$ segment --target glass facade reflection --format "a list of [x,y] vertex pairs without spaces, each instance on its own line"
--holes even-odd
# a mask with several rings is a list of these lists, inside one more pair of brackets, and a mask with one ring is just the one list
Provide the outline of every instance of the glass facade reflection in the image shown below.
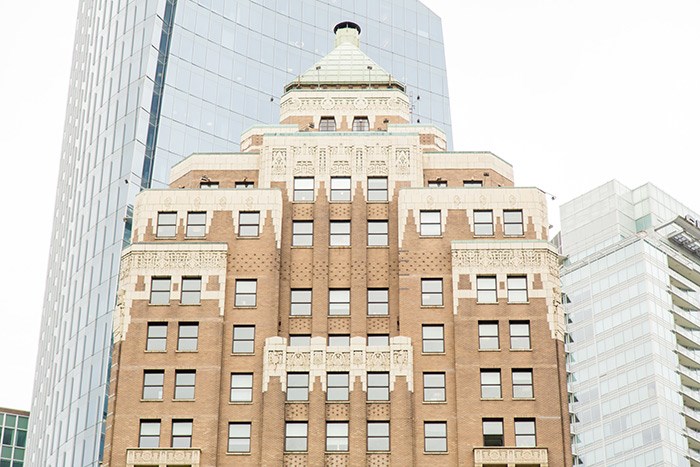
[[700,256],[676,240],[684,235],[699,235],[683,218],[693,211],[649,183],[633,190],[613,181],[562,205],[562,251],[567,257],[562,273],[563,290],[567,298],[568,335],[567,342],[570,400],[575,465],[620,467],[627,466],[700,466],[700,286]]
[[109,378],[112,314],[115,303],[121,249],[130,236],[131,201],[143,187],[164,187],[170,167],[192,152],[237,151],[241,132],[254,123],[276,123],[283,86],[327,53],[335,24],[348,19],[362,25],[362,50],[408,87],[414,123],[433,123],[445,131],[451,147],[450,113],[440,19],[417,0],[181,0],[112,2],[80,0],[56,202],[29,432],[28,465],[44,466],[96,466],[102,449],[102,423],[106,409],[106,388]]

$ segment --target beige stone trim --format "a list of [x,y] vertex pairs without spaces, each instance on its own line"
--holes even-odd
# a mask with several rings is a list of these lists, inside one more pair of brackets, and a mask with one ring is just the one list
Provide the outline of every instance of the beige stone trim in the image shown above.
[[544,448],[500,448],[495,447],[491,448],[474,448],[475,467],[480,467],[490,465],[499,465],[506,464],[510,467],[521,465],[531,465],[536,464],[542,467],[548,467],[548,451]]
[[187,213],[190,211],[207,212],[206,234],[208,234],[214,212],[221,211],[228,211],[232,212],[234,232],[237,232],[239,213],[243,211],[260,211],[260,228],[262,232],[267,214],[271,213],[276,242],[279,249],[281,242],[282,207],[282,199],[281,192],[277,189],[249,189],[243,190],[229,189],[207,190],[189,189],[175,190],[149,190],[141,192],[136,199],[134,207],[133,229],[135,233],[134,243],[143,241],[149,220],[155,232],[159,212],[168,211],[177,211],[178,226],[187,224]]
[[390,345],[386,347],[366,347],[365,337],[352,337],[350,347],[326,347],[326,340],[322,337],[312,337],[310,346],[287,347],[287,339],[280,337],[269,337],[265,342],[263,368],[263,391],[267,391],[270,378],[279,376],[282,390],[286,392],[286,372],[309,372],[310,380],[319,376],[324,393],[326,389],[326,372],[348,372],[350,376],[350,388],[352,389],[354,379],[359,376],[364,392],[367,388],[366,372],[390,372],[390,390],[393,390],[396,377],[401,376],[406,377],[409,390],[413,392],[413,358],[411,338],[398,336],[390,339]]
[[[227,245],[222,243],[180,243],[164,244],[144,243],[134,244],[125,250],[122,256],[118,297],[113,320],[113,333],[115,341],[124,340],[130,323],[130,312],[133,300],[150,300],[150,280],[146,279],[144,291],[137,291],[136,286],[139,276],[149,277],[158,275],[171,277],[171,300],[178,300],[180,292],[173,292],[175,284],[179,284],[183,276],[201,275],[202,279],[201,300],[218,300],[220,315],[224,314],[226,268],[227,258]],[[206,288],[210,276],[218,276],[219,290],[211,291]]]
[[184,466],[199,467],[201,452],[199,449],[127,449],[126,463],[127,467],[142,465],[156,466],[160,467],[179,466]]
[[[508,274],[528,274],[528,298],[544,298],[547,305],[547,316],[552,337],[563,341],[565,328],[564,312],[561,300],[561,287],[558,263],[558,254],[554,246],[545,240],[521,241],[498,240],[493,242],[479,241],[452,241],[453,314],[458,314],[459,299],[476,299],[477,293],[475,284],[477,275],[495,275],[498,282],[505,282]],[[473,286],[471,290],[461,290],[458,285],[460,275],[468,275]],[[497,288],[497,297],[499,301],[507,301],[507,291]],[[534,289],[533,284],[535,274],[539,274],[542,282],[542,289]]]

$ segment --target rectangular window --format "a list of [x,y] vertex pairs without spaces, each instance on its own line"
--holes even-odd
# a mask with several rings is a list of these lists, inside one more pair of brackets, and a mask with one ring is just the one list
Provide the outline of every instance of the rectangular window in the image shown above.
[[390,339],[388,334],[368,334],[367,339],[367,346],[373,347],[382,346],[390,346]]
[[206,182],[202,181],[204,182],[200,182],[200,189],[218,189],[219,187],[219,182]]
[[292,246],[313,246],[313,221],[293,221],[292,226]]
[[348,451],[349,445],[349,424],[346,420],[342,422],[326,422],[326,451]]
[[516,419],[514,420],[515,442],[516,447],[523,447],[525,448],[536,447],[536,440],[535,419]]
[[501,375],[500,370],[486,369],[482,369],[480,373],[481,391],[481,399],[498,399],[502,398],[501,383]]
[[294,186],[293,201],[302,201],[309,202],[313,201],[314,197],[314,192],[315,186],[313,177],[295,177],[293,182]]
[[371,202],[388,202],[388,177],[368,177],[368,191],[367,200]]
[[445,351],[444,346],[444,329],[443,325],[422,325],[422,349],[423,353],[442,353]]
[[158,212],[157,222],[156,237],[176,237],[177,219],[177,212]]
[[291,289],[291,298],[290,315],[295,316],[310,316],[312,311],[312,289]]
[[257,280],[253,279],[237,279],[235,282],[235,295],[234,306],[239,307],[256,307],[256,302]]
[[162,400],[163,394],[164,370],[145,370],[144,373],[143,386],[142,399],[147,400]]
[[353,122],[353,131],[369,131],[369,121],[368,117],[354,117]]
[[523,218],[523,210],[504,210],[503,214],[504,228],[504,234],[507,236],[520,236],[524,235]]
[[309,346],[310,342],[311,336],[307,334],[295,334],[289,336],[289,346],[295,347],[302,346]]
[[139,448],[159,448],[160,426],[160,420],[140,420],[139,443]]
[[448,185],[447,181],[446,181],[438,179],[436,180],[428,181],[428,187],[431,188],[444,188],[448,186]]
[[482,210],[478,211],[474,210],[474,236],[494,236],[493,219],[493,214],[492,210]]
[[331,177],[330,184],[331,189],[330,194],[330,201],[351,201],[351,177]]
[[368,223],[368,246],[388,246],[388,220],[369,220]]
[[512,372],[513,396],[514,399],[523,398],[529,399],[534,398],[533,383],[533,374],[532,369],[513,369]]
[[389,300],[388,289],[368,289],[368,315],[389,315]]
[[239,237],[258,237],[260,229],[259,227],[260,223],[260,211],[253,211],[249,212],[239,212],[239,229],[238,233]]
[[190,448],[192,445],[192,420],[173,420],[172,425],[172,441],[171,446],[174,448]]
[[286,401],[308,401],[309,385],[309,373],[287,373],[287,384]]
[[175,386],[174,399],[187,400],[191,400],[195,399],[195,390],[196,370],[177,370],[175,374]]
[[307,451],[308,439],[308,422],[285,422],[285,451],[292,452],[303,452]]
[[530,326],[529,321],[510,321],[510,346],[511,350],[527,350],[531,349],[530,332]]
[[423,373],[423,400],[427,402],[442,402],[446,400],[445,379],[445,373],[441,372],[437,373]]
[[330,246],[350,246],[350,239],[351,225],[350,221],[330,221]]
[[483,181],[479,180],[464,180],[463,183],[463,187],[467,188],[482,187],[483,185]]
[[389,401],[389,373],[385,372],[367,372],[367,401]]
[[477,288],[477,303],[497,303],[497,280],[495,276],[477,276],[476,286]]
[[421,289],[422,295],[421,306],[443,306],[443,286],[442,279],[424,279],[421,280]]
[[181,283],[181,305],[199,305],[201,301],[201,277],[183,277]]
[[151,277],[151,282],[150,305],[168,305],[170,302],[170,291],[171,277]]
[[482,419],[483,441],[483,445],[486,447],[495,446],[493,447],[504,446],[503,425],[503,419]]
[[528,303],[527,276],[507,276],[507,281],[508,303]]
[[167,323],[148,323],[146,349],[148,351],[166,351],[167,329]]
[[346,334],[332,334],[328,336],[328,347],[345,347],[350,346],[350,335]]
[[499,339],[498,322],[487,322],[481,321],[478,323],[479,343],[479,350],[497,350],[500,348],[499,343]]
[[336,316],[346,316],[350,314],[350,289],[329,289],[329,315]]
[[378,422],[374,421],[372,422],[367,422],[367,451],[390,451],[390,427],[389,422],[385,421]]
[[177,351],[196,351],[198,347],[198,323],[179,323],[178,328],[178,340]]
[[236,189],[251,189],[255,187],[254,181],[242,180],[244,181],[236,181],[234,185],[235,190]]
[[424,448],[425,452],[447,452],[447,422],[424,422]]
[[251,325],[238,325],[233,327],[233,338],[232,353],[236,354],[241,353],[250,354],[254,353],[255,326]]
[[349,373],[345,372],[346,373],[327,373],[327,401],[345,401],[349,400]]
[[235,453],[246,453],[251,451],[251,422],[233,422],[229,423],[228,438],[228,452]]
[[420,236],[438,236],[442,235],[441,215],[441,211],[424,211],[420,210]]
[[333,117],[321,117],[319,127],[319,131],[336,131],[336,125],[335,118]]
[[253,380],[253,373],[231,373],[230,394],[230,402],[252,402]]
[[204,237],[206,232],[206,212],[188,212],[187,218],[186,235],[188,237]]

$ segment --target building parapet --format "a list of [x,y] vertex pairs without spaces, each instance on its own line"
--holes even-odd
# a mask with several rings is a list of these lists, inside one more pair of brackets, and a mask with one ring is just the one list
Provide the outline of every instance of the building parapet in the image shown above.
[[252,170],[259,170],[259,156],[257,153],[245,152],[247,153],[240,152],[236,153],[194,153],[181,161],[172,167],[170,173],[170,183],[195,170],[199,172],[204,171]]
[[497,172],[512,182],[514,178],[513,169],[512,165],[490,152],[428,152],[423,154],[423,163],[424,169],[489,169]]

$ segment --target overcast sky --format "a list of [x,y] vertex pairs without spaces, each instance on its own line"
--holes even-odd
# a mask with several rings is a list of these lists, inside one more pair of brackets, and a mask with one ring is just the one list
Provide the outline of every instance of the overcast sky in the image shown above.
[[[697,179],[700,175],[700,2],[693,0],[424,0],[443,20],[455,150],[490,150],[515,166],[516,185],[537,186],[557,197],[550,204],[550,222],[558,228],[558,206],[564,202],[615,177],[631,188],[650,181],[699,212],[700,200]],[[4,176],[0,186],[0,199],[4,200],[0,224],[0,242],[5,248],[0,267],[0,406],[29,409],[30,405],[68,83],[77,0],[5,1],[0,18],[0,151]]]

